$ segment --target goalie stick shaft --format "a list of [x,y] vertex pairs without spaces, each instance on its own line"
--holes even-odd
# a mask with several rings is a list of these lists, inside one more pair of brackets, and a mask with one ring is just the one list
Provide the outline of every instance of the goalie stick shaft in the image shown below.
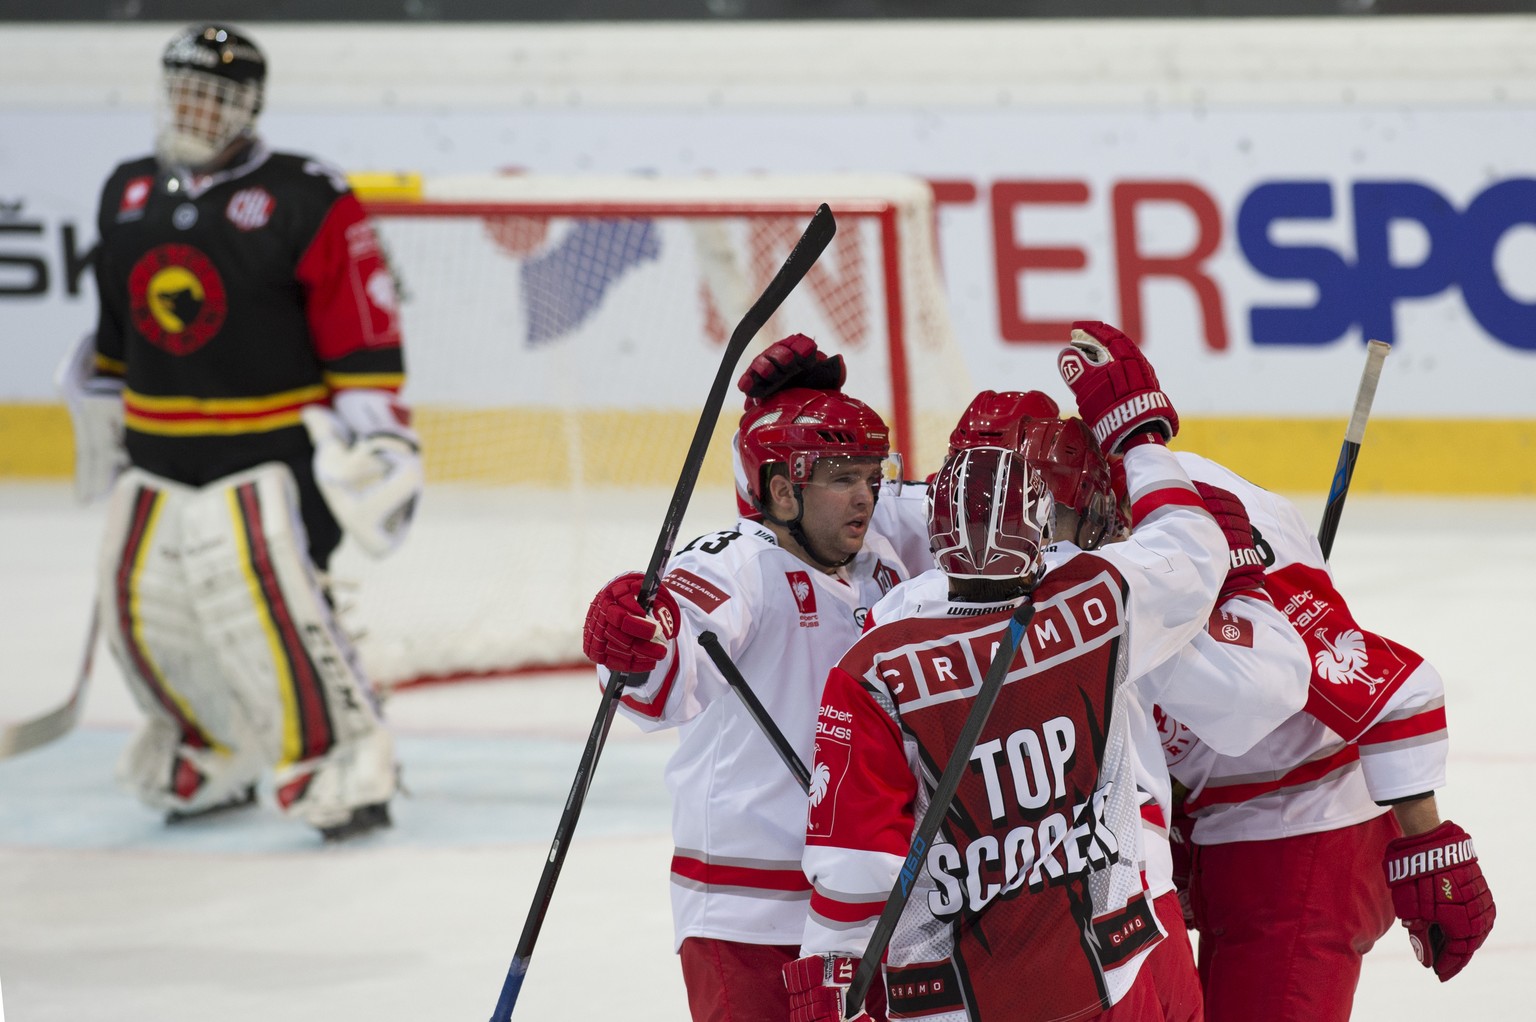
[[1337,532],[1385,358],[1390,351],[1390,345],[1383,341],[1371,340],[1367,346],[1367,357],[1357,394],[1325,505],[1324,513],[1318,532],[1318,539],[1325,562],[1330,559],[1332,546]]
[[875,926],[847,992],[844,1013],[850,1018],[858,1013],[918,877],[924,868],[927,852],[945,817],[1007,674],[1034,611],[1033,603],[1027,598],[1008,620],[1008,626],[978,690],[971,708],[912,840],[906,858]]
[[82,659],[71,695],[65,703],[41,716],[0,729],[0,759],[18,755],[48,743],[66,734],[74,727],[84,700],[84,695],[89,683],[100,626],[99,605],[93,600],[93,609],[86,635]]
[[722,646],[717,635],[712,631],[705,631],[698,638],[699,643],[742,701],[751,716],[803,791],[809,794],[810,780],[809,770],[794,750]]
[[[749,344],[810,269],[836,233],[836,223],[830,208],[822,203],[774,278],[741,320],[729,338],[690,445],[639,593],[640,605],[649,609],[659,583],[662,569],[669,558],[700,471],[735,368]],[[509,1022],[577,822],[623,689],[633,676],[616,673],[609,678],[533,898],[517,947],[490,1022]]]

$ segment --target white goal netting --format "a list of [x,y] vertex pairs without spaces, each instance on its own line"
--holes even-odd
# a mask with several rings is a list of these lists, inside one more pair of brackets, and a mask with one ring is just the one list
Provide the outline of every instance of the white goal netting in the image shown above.
[[[820,202],[831,205],[839,230],[826,252],[753,343],[732,377],[773,340],[800,331],[849,362],[847,390],[885,415],[912,478],[936,469],[950,426],[973,392],[950,331],[935,249],[931,193],[925,182],[903,177],[588,180],[521,176],[426,180],[416,199],[367,202],[400,284],[408,377],[405,393],[422,435],[428,483],[412,535],[395,557],[372,564],[345,545],[334,564],[369,673],[385,685],[580,662],[579,628],[592,592],[619,571],[645,569],[727,337],[780,266]],[[731,391],[678,543],[735,520],[727,443],[743,406]]]

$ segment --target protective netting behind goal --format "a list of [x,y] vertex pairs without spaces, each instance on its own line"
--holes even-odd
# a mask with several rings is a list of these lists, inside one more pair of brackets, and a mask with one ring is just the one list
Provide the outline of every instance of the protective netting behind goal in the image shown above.
[[[364,633],[359,644],[369,673],[387,683],[579,662],[579,628],[590,596],[609,576],[646,565],[726,339],[782,263],[819,203],[828,202],[839,220],[836,239],[737,366],[786,333],[804,332],[849,362],[848,391],[882,411],[912,476],[936,469],[948,429],[972,393],[949,327],[933,242],[931,195],[925,183],[905,178],[593,181],[514,177],[428,180],[418,200],[368,204],[399,282],[406,347],[407,396],[422,435],[428,483],[412,535],[398,555],[375,565],[344,546],[334,571]],[[679,541],[734,520],[728,449],[742,401],[731,392]]]

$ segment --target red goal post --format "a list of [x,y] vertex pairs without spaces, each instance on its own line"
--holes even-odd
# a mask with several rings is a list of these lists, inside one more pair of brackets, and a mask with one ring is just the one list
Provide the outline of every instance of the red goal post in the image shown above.
[[[579,629],[587,598],[609,576],[643,566],[727,333],[784,259],[815,207],[826,201],[838,219],[839,235],[742,360],[789,332],[804,332],[849,362],[848,390],[885,414],[911,476],[936,469],[951,424],[973,392],[950,327],[935,245],[932,193],[925,181],[897,176],[588,179],[524,175],[409,179],[381,191],[376,180],[354,179],[393,266],[401,302],[408,375],[406,393],[422,434],[428,484],[413,535],[397,557],[374,565],[343,549],[336,571],[359,580],[360,649],[369,672],[386,685],[580,662]],[[733,521],[728,443],[737,416],[734,400],[723,415],[682,538]]]

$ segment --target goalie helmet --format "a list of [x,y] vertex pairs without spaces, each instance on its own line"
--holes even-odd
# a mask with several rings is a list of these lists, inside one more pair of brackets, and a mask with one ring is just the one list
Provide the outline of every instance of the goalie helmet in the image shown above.
[[185,29],[170,41],[162,56],[163,80],[155,153],[162,166],[200,169],[210,163],[238,139],[250,135],[262,106],[266,66],[265,57],[252,40],[230,28],[216,24],[198,24]]
[[950,454],[967,447],[984,446],[998,446],[1016,450],[1021,449],[1023,424],[1033,419],[1056,419],[1059,415],[1059,405],[1043,392],[981,391],[966,408],[950,436]]
[[1113,526],[1119,526],[1119,503],[1110,465],[1086,424],[1076,417],[1067,419],[1036,419],[1023,424],[1020,451],[1034,468],[1040,472],[1056,503],[1075,512],[1079,520],[1074,542],[1085,551],[1097,548]]
[[929,488],[927,511],[931,551],[939,568],[953,578],[1034,578],[1042,569],[1041,550],[1048,538],[1053,498],[1042,477],[1017,451],[999,447],[969,447],[948,456]]
[[889,431],[879,415],[862,402],[837,391],[793,388],[777,392],[743,413],[739,429],[739,456],[748,494],[759,510],[767,508],[767,470],[776,465],[784,465],[790,481],[798,487],[809,481],[817,461],[825,457],[841,457],[885,459],[889,454]]

